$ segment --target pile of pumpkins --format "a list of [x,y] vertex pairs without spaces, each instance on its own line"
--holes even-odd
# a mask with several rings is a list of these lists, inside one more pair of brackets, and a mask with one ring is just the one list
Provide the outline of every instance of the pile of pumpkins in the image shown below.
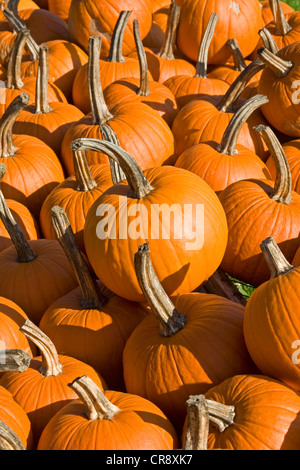
[[[235,0],[7,0],[0,3],[0,444],[2,450],[300,450],[300,91],[300,13],[281,1]],[[192,211],[180,237],[176,223],[164,237],[164,220],[152,209],[165,206],[183,213],[187,207],[203,207],[201,217]],[[253,286],[253,293],[247,301],[236,290],[231,278]],[[130,227],[136,236],[127,236]]]

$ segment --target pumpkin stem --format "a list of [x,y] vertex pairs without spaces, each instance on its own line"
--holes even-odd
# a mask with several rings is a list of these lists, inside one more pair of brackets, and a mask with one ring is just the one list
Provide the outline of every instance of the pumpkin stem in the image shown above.
[[78,150],[73,152],[73,162],[75,171],[75,175],[78,185],[77,190],[84,192],[90,191],[97,187],[97,184],[92,175],[87,161],[85,151]]
[[105,141],[98,139],[94,139],[80,138],[71,143],[71,150],[76,150],[81,149],[104,153],[111,159],[116,161],[122,169],[125,175],[127,182],[131,189],[133,198],[141,199],[151,192],[153,188],[144,175],[137,162],[125,151],[120,147],[111,142]]
[[294,67],[293,63],[290,61],[286,61],[282,59],[278,56],[274,54],[270,51],[264,47],[258,50],[257,53],[258,56],[261,61],[274,72],[276,77],[280,78],[285,76],[289,74],[290,72]]
[[93,125],[102,125],[114,117],[109,111],[106,104],[104,99],[101,81],[100,72],[100,55],[102,40],[101,36],[91,36],[89,40],[89,50],[88,73],[89,93],[92,111],[93,119],[94,120]]
[[41,374],[45,377],[56,376],[62,373],[62,366],[59,360],[58,354],[56,349],[50,338],[45,335],[33,322],[27,319],[21,327],[20,331],[37,346],[40,351],[42,358],[42,366],[40,370]]
[[197,396],[191,396],[187,402],[187,428],[183,448],[185,450],[207,450],[207,444],[209,432],[209,421],[218,428],[220,432],[224,432],[230,425],[234,424],[235,412],[235,407],[222,404],[211,400],[207,400],[204,395],[199,395]]
[[[116,160],[113,160],[111,157],[109,160],[110,163],[111,173],[112,180],[114,185],[119,183],[126,179],[126,177],[122,169]],[[108,124],[105,124],[101,126],[101,128],[102,136],[103,140],[110,142],[120,147],[120,143],[117,135]]]
[[263,125],[259,125],[254,128],[262,137],[266,144],[275,163],[276,169],[276,177],[274,189],[272,196],[271,195],[272,199],[280,203],[288,205],[292,202],[292,177],[288,161],[283,148],[276,136],[270,127]]
[[[0,216],[1,220],[7,231],[16,250],[18,262],[23,263],[30,262],[34,260],[37,256],[32,249],[26,238],[14,219],[1,190],[0,191]],[[0,163],[0,182],[4,178],[6,171],[6,165]]]
[[273,237],[270,237],[264,240],[260,246],[266,261],[270,270],[271,275],[271,279],[275,278],[290,271],[295,268],[287,260],[278,246],[275,241]]
[[138,20],[134,20],[133,24],[135,41],[137,49],[138,58],[140,67],[140,87],[138,92],[138,96],[145,96],[145,97],[150,95],[149,80],[148,66],[147,59],[141,38],[140,36]]
[[238,110],[234,115],[226,129],[223,136],[221,143],[218,148],[218,152],[227,155],[235,155],[238,153],[237,148],[237,140],[243,126],[251,114],[261,106],[269,101],[267,97],[263,95],[256,95],[245,102]]
[[25,29],[21,29],[18,33],[14,42],[14,44],[9,56],[7,70],[7,83],[6,87],[9,89],[21,89],[24,85],[24,84],[21,78],[21,66],[23,53],[29,34],[29,30]]
[[186,316],[178,312],[160,283],[154,271],[150,258],[150,253],[149,244],[147,243],[140,246],[134,258],[135,270],[139,284],[152,311],[160,325],[160,335],[167,337],[174,336],[179,331],[183,329],[186,323]]
[[123,40],[126,28],[131,11],[122,11],[120,14],[114,29],[110,47],[109,57],[108,57],[107,61],[112,62],[125,62],[122,51],[123,47]]
[[6,110],[4,114],[0,120],[0,158],[6,158],[13,157],[18,149],[14,146],[13,139],[13,127],[18,116],[23,109],[28,105],[29,99],[29,95],[23,92],[13,100]]
[[15,432],[7,425],[4,422],[0,421],[0,450],[26,450],[22,442]]
[[250,63],[239,75],[229,88],[222,99],[220,104],[218,107],[219,111],[224,112],[230,112],[233,108],[234,104],[244,90],[250,80],[260,71],[265,67],[265,64],[258,59]]
[[259,34],[263,42],[264,47],[268,50],[274,54],[278,54],[276,53],[280,50],[279,49],[272,35],[267,28],[264,28],[259,31]]
[[58,206],[52,208],[51,214],[53,227],[58,240],[64,251],[69,261],[76,276],[82,292],[81,306],[85,309],[99,309],[104,306],[107,301],[106,297],[101,294],[97,282],[92,276],[90,271],[80,251],[68,218],[64,210]]
[[27,370],[30,364],[31,360],[31,356],[26,352],[22,350],[0,350],[0,372],[12,371],[17,372],[23,372]]
[[214,35],[216,26],[219,19],[218,14],[212,13],[203,37],[201,42],[196,67],[196,73],[195,77],[203,78],[207,78],[207,65],[209,48]]
[[227,42],[232,51],[232,55],[234,62],[234,69],[238,71],[242,71],[246,68],[246,64],[243,56],[238,44],[237,40],[233,39],[229,39]]
[[280,0],[269,0],[271,10],[274,18],[276,29],[276,35],[283,36],[289,33],[292,29],[292,28],[289,24],[283,12],[281,5]]
[[41,45],[39,49],[39,61],[37,77],[36,82],[36,114],[46,114],[51,112],[52,110],[49,104],[48,97],[48,89],[49,67],[49,53],[48,46]]
[[82,401],[86,407],[87,411],[87,416],[90,421],[101,420],[111,420],[120,410],[117,406],[113,405],[106,397],[102,390],[87,376],[83,376],[76,379],[71,383],[69,385],[71,389],[75,391],[78,396]]
[[158,57],[168,60],[174,60],[175,58],[174,52],[177,34],[177,30],[179,23],[181,11],[181,7],[172,2],[169,9],[168,19],[164,42],[159,52],[157,53]]

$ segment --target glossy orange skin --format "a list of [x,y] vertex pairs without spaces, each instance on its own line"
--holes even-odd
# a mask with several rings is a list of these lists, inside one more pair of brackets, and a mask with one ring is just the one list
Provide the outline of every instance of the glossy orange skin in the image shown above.
[[51,418],[62,408],[68,403],[77,398],[77,394],[67,385],[78,377],[87,375],[103,390],[106,385],[102,378],[93,368],[82,362],[70,357],[63,355],[59,355],[58,358],[63,367],[62,373],[55,376],[45,377],[40,370],[42,366],[42,360],[41,356],[35,357],[31,362],[30,366],[26,371],[21,373],[15,372],[6,372],[0,380],[0,385],[11,393],[27,414],[31,422],[34,442],[34,447],[36,448],[38,441],[43,430]]
[[224,432],[220,432],[215,427],[211,427],[208,442],[208,449],[241,450],[299,450],[300,446],[298,437],[300,425],[299,418],[300,399],[298,394],[292,389],[274,379],[260,375],[238,375],[209,390],[205,395],[207,399],[212,400],[235,407],[235,423],[227,428]]
[[254,153],[245,147],[237,144],[237,154],[233,155],[224,154],[218,151],[218,147],[219,143],[215,142],[202,143],[189,148],[182,153],[176,162],[175,166],[191,171],[204,179],[215,192],[219,193],[234,182],[241,180],[250,178],[265,179],[272,179],[269,171],[261,159]]
[[41,208],[39,220],[42,232],[45,238],[49,239],[56,240],[56,235],[51,220],[51,211],[53,207],[58,205],[65,210],[79,247],[81,251],[85,252],[83,233],[86,216],[90,208],[98,197],[107,189],[113,185],[111,177],[111,172],[110,165],[95,165],[90,167],[91,174],[98,186],[88,191],[79,191],[77,182],[75,176],[71,176],[65,180],[52,191],[46,199]]
[[[101,309],[86,309],[81,306],[82,294],[79,287],[54,302],[47,310],[40,321],[40,327],[55,344],[57,351],[82,361],[99,371],[111,390],[125,390],[123,376],[122,354],[127,340],[133,331],[149,312],[146,306],[125,300],[117,296],[112,296]],[[99,281],[100,290],[101,285]]]
[[71,3],[72,0],[48,0],[48,10],[54,13],[60,17],[65,20],[67,20]]
[[75,288],[78,284],[69,262],[65,254],[58,241],[41,239],[29,241],[30,245],[37,256],[33,261],[25,263],[18,262],[16,251],[14,247],[10,247],[0,253],[0,264],[1,268],[0,279],[0,295],[13,301],[24,310],[32,322],[37,324],[48,307],[56,300],[71,290]]
[[156,49],[160,50],[164,43],[165,38],[165,34],[167,26],[169,9],[169,1],[167,6],[160,8],[155,12],[153,13],[153,17],[152,26],[148,34],[143,41],[144,46],[151,49]]
[[146,104],[159,113],[159,114],[167,123],[171,127],[178,111],[177,102],[172,92],[167,87],[160,83],[150,80],[149,83],[149,88],[150,94],[147,96],[143,96],[139,95],[140,85],[140,78],[123,78],[125,79],[116,81],[109,86],[104,92],[105,101],[108,106],[109,107],[121,102],[144,103]]
[[[175,140],[177,152],[179,156],[187,149],[202,142],[206,142],[210,141],[221,142],[224,132],[233,116],[233,112],[223,112],[218,109],[221,99],[220,97],[208,96],[197,99],[187,104],[184,108],[180,110],[175,119],[172,126],[172,130]],[[238,138],[238,144],[243,145],[254,152],[264,161],[269,154],[266,145],[253,129],[254,126],[261,124],[267,124],[259,110],[252,114],[248,120],[243,126]],[[244,101],[238,101],[238,106],[242,105]]]
[[294,256],[299,245],[300,203],[300,196],[292,191],[292,202],[288,204],[279,203],[271,199],[275,182],[264,180],[244,180],[232,184],[221,193],[219,197],[227,217],[229,235],[227,249],[221,267],[229,274],[238,279],[256,287],[269,279],[270,272],[260,249],[261,243],[267,238],[272,236],[290,263]]
[[0,386],[0,420],[10,427],[17,435],[23,444],[26,450],[33,450],[33,442],[32,427],[29,419],[26,413],[22,407],[16,401],[11,393],[4,388]]
[[[184,328],[173,336],[169,337],[160,336],[158,322],[153,315],[149,315],[136,329],[128,340],[124,350],[123,358],[125,383],[128,392],[137,394],[150,400],[162,409],[177,428],[181,430],[186,416],[186,401],[190,395],[202,394],[227,378],[240,373],[252,373],[256,368],[247,351],[243,336],[243,324],[244,306],[215,295],[194,293],[171,298],[177,311],[186,315],[187,322]],[[220,324],[222,329],[222,335],[220,335]],[[174,373],[174,364],[177,368]]]
[[[300,140],[293,140],[283,144],[283,148],[288,161],[292,176],[292,186],[293,190],[300,194]],[[271,174],[273,179],[275,179],[276,175],[275,165],[272,157],[269,157],[266,164]]]
[[[151,1],[153,12],[154,13],[158,11],[163,8],[169,8],[171,4],[171,0],[153,0]],[[177,0],[175,3],[178,4]]]
[[[297,354],[299,347],[298,342],[294,348],[295,341],[299,341],[300,335],[300,323],[298,314],[300,306],[299,296],[300,276],[300,266],[295,268],[268,281],[257,288],[251,296],[246,306],[244,322],[244,334],[247,348],[253,360],[261,372],[282,382],[300,392],[300,377],[299,358]],[[293,358],[295,352],[297,357]]]
[[[163,119],[156,111],[144,104],[121,103],[114,106],[109,109],[113,116],[107,123],[117,135],[120,142],[121,147],[136,159],[142,170],[156,166],[167,164],[174,164],[176,157],[175,152],[174,137],[169,127]],[[89,114],[72,126],[67,132],[62,143],[61,156],[68,175],[74,174],[73,159],[73,155],[70,146],[73,141],[79,138],[89,138],[102,139],[102,134],[100,126],[93,124],[93,114]],[[86,155],[89,165],[109,162],[107,156],[101,153],[86,151]]]
[[208,56],[208,64],[223,64],[231,55],[231,48],[226,44],[229,39],[235,38],[240,46],[243,56],[246,57],[253,51],[257,43],[257,33],[262,27],[262,15],[260,6],[258,1],[254,0],[236,0],[234,3],[229,0],[220,0],[213,2],[206,0],[185,0],[182,7],[177,39],[177,45],[180,51],[193,61],[197,60],[200,44],[206,27],[212,13],[216,13],[219,17],[214,36],[212,40]]
[[[38,217],[42,205],[45,199],[56,186],[64,180],[64,176],[61,164],[52,149],[38,139],[24,134],[18,135],[13,135],[13,141],[18,150],[16,151],[14,156],[7,158],[0,158],[0,162],[7,166],[7,171],[1,183],[1,188],[5,197],[10,199],[14,199],[27,207],[35,217]],[[13,129],[17,128],[16,124]]]
[[[99,1],[91,0],[73,0],[69,12],[69,17],[68,21],[70,34],[74,42],[78,43],[84,50],[88,50],[89,37],[93,35],[98,35],[102,34],[102,45],[101,54],[103,58],[108,57],[110,43],[114,28],[121,11],[126,10],[132,11],[124,34],[123,53],[126,55],[135,48],[133,32],[133,19],[139,20],[140,35],[142,40],[147,35],[151,27],[152,21],[152,5],[150,0],[141,0],[137,3],[130,0],[103,0]],[[80,29],[80,34],[77,33]]]
[[[130,196],[131,192],[127,184],[115,185],[104,193],[94,204],[87,215],[84,233],[84,238],[87,256],[96,274],[109,289],[122,297],[135,301],[145,301],[137,279],[134,266],[134,256],[138,249],[139,245],[149,242],[154,270],[168,295],[191,292],[211,276],[219,266],[223,257],[227,242],[227,228],[224,213],[216,195],[203,180],[189,171],[168,166],[163,166],[144,171],[145,177],[154,188],[147,196],[138,200],[134,197]],[[161,233],[161,220],[156,224],[155,217],[151,217],[151,212],[155,204],[167,204],[170,208],[174,203],[184,210],[184,204],[191,204],[193,209],[192,221],[194,227],[177,236],[174,232],[174,223],[170,223],[170,239],[163,239]],[[100,204],[109,204],[116,208],[116,216],[112,218],[116,223],[116,239],[111,236],[104,240],[97,237],[97,226],[101,219],[96,213],[97,209]],[[127,210],[133,210],[137,202],[145,207],[141,215],[142,227],[140,231],[141,235],[136,239],[126,233],[123,239],[119,238],[119,223],[123,228],[127,219]],[[195,230],[196,222],[196,209],[195,204],[204,204],[204,226],[197,227],[197,241],[195,234],[191,234],[191,230]],[[196,243],[191,248],[187,244],[187,238]],[[119,200],[122,205],[123,211],[119,213]],[[204,246],[200,241],[200,234],[203,234]],[[144,215],[146,209],[148,217]]]
[[[75,400],[66,406],[53,418],[44,431],[38,445],[38,450],[166,450],[178,449],[178,438],[173,426],[161,410],[151,402],[135,395],[110,390],[105,392],[105,397],[121,410],[114,417],[108,420],[104,419],[91,421],[87,418],[85,405],[79,400]],[[70,427],[72,431],[72,436],[68,435]]]

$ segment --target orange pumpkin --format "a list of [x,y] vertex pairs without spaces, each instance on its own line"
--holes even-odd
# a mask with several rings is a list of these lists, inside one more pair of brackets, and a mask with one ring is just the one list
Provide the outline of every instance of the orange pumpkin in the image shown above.
[[[266,26],[274,20],[273,13],[270,4],[270,0],[264,0],[259,2],[262,9],[262,15],[264,26]],[[294,11],[294,10],[291,6],[286,3],[282,1],[280,1],[280,5],[282,10],[285,15]]]
[[144,46],[150,49],[155,50],[160,50],[164,43],[165,39],[165,34],[167,29],[169,13],[170,3],[169,1],[166,6],[159,9],[153,13],[152,18],[152,24],[151,28],[149,32],[143,41]]
[[71,0],[48,0],[48,10],[54,13],[64,20],[68,20],[69,11],[71,3]]
[[[292,189],[300,195],[300,140],[293,140],[287,142],[283,144],[283,148],[290,168],[292,179]],[[266,164],[270,172],[273,179],[277,178],[276,177],[276,168],[272,156],[270,156],[267,161]]]

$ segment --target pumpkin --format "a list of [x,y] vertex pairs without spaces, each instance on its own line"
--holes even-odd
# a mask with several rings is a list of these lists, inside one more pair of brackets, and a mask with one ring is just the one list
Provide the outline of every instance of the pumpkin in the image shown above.
[[[61,150],[61,156],[68,175],[74,174],[73,159],[73,154],[70,148],[71,143],[78,138],[85,138],[107,139],[109,135],[113,135],[113,140],[117,142],[136,159],[143,169],[164,164],[173,164],[176,158],[173,134],[165,121],[159,114],[144,103],[138,103],[134,105],[130,103],[121,103],[108,108],[104,99],[102,90],[99,63],[101,44],[101,37],[90,37],[89,66],[90,100],[93,111],[70,127],[63,140]],[[85,153],[89,164],[108,163],[108,157],[104,154],[98,154],[90,151]]]
[[228,91],[229,86],[225,81],[212,77],[207,74],[207,62],[208,52],[215,30],[216,25],[219,19],[215,13],[212,13],[204,33],[204,35],[200,45],[196,68],[196,73],[192,78],[184,74],[173,76],[166,80],[164,83],[173,93],[176,99],[179,108],[181,108],[188,103],[202,95],[222,96]]
[[[151,27],[152,21],[152,2],[149,0],[141,0],[137,3],[130,0],[104,0],[100,3],[93,0],[87,0],[83,2],[80,0],[73,0],[70,7],[68,20],[69,30],[74,42],[78,43],[83,49],[87,51],[90,36],[102,36],[103,43],[102,54],[104,58],[109,56],[109,49],[114,27],[121,11],[132,11],[132,18],[139,20],[142,40],[147,35]],[[132,32],[133,26],[133,20],[129,20],[129,26],[125,32],[123,49],[126,56],[134,49],[134,41]]]
[[263,104],[269,100],[265,96],[257,95],[247,101],[237,110],[226,129],[221,142],[204,142],[189,148],[182,153],[176,162],[175,166],[181,168],[191,171],[205,180],[216,193],[219,193],[235,181],[251,178],[264,179],[271,179],[271,176],[266,166],[258,156],[252,151],[241,145],[237,145],[237,140],[242,127],[251,114]]
[[26,206],[35,217],[38,217],[40,209],[45,199],[56,186],[64,180],[64,175],[60,162],[52,150],[48,146],[38,139],[34,137],[22,134],[16,135],[12,133],[12,129],[15,129],[15,121],[21,110],[27,106],[29,96],[24,92],[17,96],[8,108],[0,121],[0,133],[1,137],[0,152],[0,163],[4,163],[7,167],[7,171],[2,181],[1,185],[4,196],[9,199],[13,199]]
[[272,237],[262,241],[261,248],[271,273],[271,279],[259,286],[251,296],[246,306],[244,322],[244,335],[247,348],[253,360],[261,372],[290,386],[299,392],[300,388],[299,354],[296,350],[299,345],[300,326],[298,319],[299,298],[298,294],[300,278],[300,268],[292,266],[286,259]]
[[[282,146],[289,164],[290,169],[292,178],[292,189],[300,194],[300,140],[293,140],[285,143]],[[270,172],[273,180],[276,176],[276,166],[271,155],[267,160],[266,164]]]
[[33,358],[28,369],[22,373],[16,372],[5,372],[0,380],[1,386],[11,393],[19,404],[27,414],[31,423],[35,448],[43,430],[51,418],[65,405],[76,397],[74,391],[68,387],[69,383],[82,374],[88,374],[97,384],[102,390],[106,385],[102,378],[93,368],[82,362],[67,356],[57,354],[56,348],[48,337],[30,320],[26,320],[20,329],[22,333],[33,341],[40,351],[40,355]]
[[[76,392],[79,399],[74,400],[57,413],[49,423],[44,430],[38,444],[38,450],[153,450],[172,450],[178,447],[178,438],[173,426],[160,409],[148,400],[131,394],[114,391],[102,391],[89,376],[83,376],[73,381],[70,387]],[[69,432],[71,425],[72,431],[72,437]]]
[[69,11],[71,3],[72,0],[48,0],[48,10],[54,13],[64,20],[68,20]]
[[160,50],[164,43],[165,39],[165,35],[167,28],[169,14],[170,2],[166,6],[159,9],[153,13],[152,18],[152,25],[148,35],[144,38],[143,42],[144,46],[150,49],[155,50],[155,49]]
[[[124,58],[122,53],[123,39],[129,16],[132,12],[128,11],[122,11],[120,15],[115,27],[113,36],[111,41],[109,58],[104,59],[100,56],[100,63],[101,83],[103,91],[112,83],[125,77],[134,77],[139,78],[139,63],[137,59],[128,57]],[[89,93],[89,81],[88,64],[84,64],[78,71],[73,84],[72,93],[73,103],[87,115],[91,111],[91,107]]]
[[261,125],[256,128],[265,140],[269,148],[277,169],[275,181],[249,179],[233,183],[219,194],[219,198],[226,213],[229,231],[228,245],[221,265],[222,269],[233,277],[256,287],[269,279],[269,269],[260,250],[260,245],[267,237],[272,236],[289,262],[291,262],[299,245],[300,198],[298,194],[292,190],[291,176],[289,166],[282,147],[274,134],[269,127]]
[[[274,18],[272,10],[270,4],[270,0],[264,0],[259,2],[262,9],[262,15],[264,26],[266,26],[274,20]],[[282,1],[280,1],[280,5],[282,10],[285,15],[294,11],[294,10],[291,6],[286,3]]]
[[217,25],[215,35],[212,41],[211,47],[208,57],[208,64],[220,64],[225,63],[230,56],[230,49],[227,44],[228,39],[235,38],[240,45],[243,57],[247,57],[254,49],[257,43],[257,32],[262,28],[262,16],[260,6],[258,0],[237,0],[233,2],[230,0],[218,0],[214,2],[207,0],[185,0],[182,5],[181,16],[178,32],[177,45],[180,51],[190,59],[196,61],[200,44],[209,18],[212,12],[216,13],[220,19]]
[[[149,244],[141,245],[135,257],[136,274],[152,312],[136,328],[126,343],[123,356],[124,378],[127,391],[147,398],[161,408],[178,429],[182,429],[186,413],[185,402],[196,390],[203,393],[213,386],[238,373],[250,373],[256,370],[244,344],[243,331],[243,323],[244,307],[219,296],[195,293],[171,297],[167,296],[153,269],[149,254]],[[218,357],[217,362],[213,358],[215,353]],[[220,324],[222,324],[222,335],[220,335]]]
[[[18,10],[31,9],[36,9],[41,8],[38,1],[28,0],[19,0],[18,6]],[[0,21],[1,21],[6,18],[5,17],[2,12],[7,6],[8,1],[1,1],[0,6]]]
[[164,119],[170,127],[177,113],[177,105],[176,100],[172,92],[167,87],[162,84],[149,79],[149,73],[147,65],[147,59],[139,33],[138,21],[134,20],[134,31],[137,48],[140,67],[140,78],[125,78],[116,81],[107,87],[104,91],[104,98],[107,105],[109,107],[122,102],[140,102],[148,105],[159,113]]
[[154,13],[160,10],[160,9],[169,7],[171,3],[174,3],[170,0],[152,0],[152,7],[153,13]]
[[108,294],[99,281],[95,280],[79,250],[69,221],[65,212],[62,208],[55,206],[52,210],[52,219],[56,234],[60,243],[69,259],[80,286],[56,301],[47,309],[40,322],[40,327],[51,339],[54,343],[58,352],[75,358],[88,364],[100,372],[111,389],[124,390],[122,358],[122,354],[126,341],[134,329],[147,314],[148,310],[145,306],[127,301],[117,296]]

